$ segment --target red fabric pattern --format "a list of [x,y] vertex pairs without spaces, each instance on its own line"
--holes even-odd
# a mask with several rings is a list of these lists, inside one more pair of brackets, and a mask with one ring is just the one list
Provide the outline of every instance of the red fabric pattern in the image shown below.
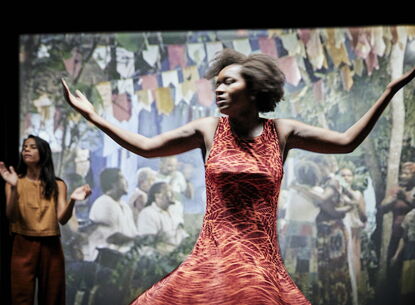
[[221,117],[215,134],[214,143],[205,166],[207,201],[207,207],[201,232],[193,250],[182,264],[132,302],[132,305],[150,304],[154,305],[161,304],[245,305],[274,304],[310,304],[292,280],[284,267],[277,241],[276,223],[277,219],[277,202],[283,174],[283,169],[276,130],[272,120],[265,120],[263,132],[255,139],[240,139],[233,134],[227,117]]

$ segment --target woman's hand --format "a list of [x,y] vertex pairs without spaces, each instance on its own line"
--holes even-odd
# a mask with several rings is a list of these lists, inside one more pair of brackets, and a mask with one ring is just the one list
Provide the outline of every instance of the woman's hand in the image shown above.
[[87,184],[85,184],[75,189],[72,193],[70,197],[71,199],[79,201],[85,200],[91,193],[92,192],[90,186]]
[[415,76],[415,68],[404,74],[400,77],[396,79],[389,83],[388,88],[389,88],[394,91],[398,91],[399,90],[411,81]]
[[66,100],[70,105],[72,107],[82,115],[87,118],[90,114],[95,113],[95,110],[93,106],[83,94],[78,90],[75,91],[76,96],[71,93],[64,79],[62,77],[61,81],[63,86],[64,94]]
[[4,163],[5,162],[0,162],[0,174],[5,181],[13,186],[17,186],[18,176],[17,174],[12,166],[10,166],[8,170]]

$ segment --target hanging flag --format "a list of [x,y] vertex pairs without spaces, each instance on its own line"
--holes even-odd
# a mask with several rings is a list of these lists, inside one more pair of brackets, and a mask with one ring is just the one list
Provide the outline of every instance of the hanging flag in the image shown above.
[[112,94],[112,102],[113,114],[114,118],[118,120],[120,122],[125,121],[129,121],[131,117],[132,111],[132,102],[131,97],[128,93],[124,92],[125,93],[116,93]]
[[278,58],[278,54],[274,38],[262,37],[261,36],[258,40],[260,49],[262,53],[266,54],[275,58]]
[[371,47],[369,42],[368,35],[367,31],[364,29],[362,29],[358,32],[357,39],[354,50],[357,56],[363,58],[361,59],[366,59],[369,54],[371,50]]
[[361,76],[362,76],[364,68],[363,59],[359,58],[356,58],[353,63],[353,70],[356,75]]
[[311,38],[312,30],[308,29],[300,29],[296,31],[298,32],[297,33],[299,37],[299,38],[303,43],[306,46]]
[[141,107],[150,112],[151,112],[151,105],[154,100],[152,90],[144,89],[145,90],[140,90],[135,92],[135,93],[137,97],[137,101],[140,105]]
[[101,82],[95,85],[95,87],[99,93],[102,99],[103,103],[102,108],[104,109],[99,109],[98,112],[100,114],[105,113],[111,115],[109,116],[113,116],[112,105],[112,93],[111,82],[107,81],[105,82]]
[[81,53],[78,52],[76,48],[71,51],[71,57],[63,60],[64,62],[65,68],[68,73],[75,79],[78,75],[81,69],[82,65],[82,57]]
[[369,77],[372,73],[374,68],[375,69],[379,69],[378,59],[376,54],[372,50],[364,60],[366,64],[367,70]]
[[326,59],[324,53],[323,46],[320,39],[320,30],[312,30],[311,33],[310,38],[307,43],[306,46],[306,50],[308,57],[308,58],[314,69],[315,70],[321,69],[323,66],[327,68],[327,64]]
[[94,51],[92,56],[101,69],[104,70],[110,61],[111,59],[110,51],[110,47],[108,46],[98,46]]
[[160,53],[159,46],[157,45],[147,45],[147,48],[144,50],[142,52],[143,59],[152,67],[154,67],[156,63],[160,60]]
[[343,65],[340,69],[343,88],[343,89],[349,92],[353,84],[353,73],[347,65]]
[[282,33],[283,35],[283,30],[279,29],[269,29],[267,30],[268,36],[268,37],[272,38],[273,37],[277,37],[281,35]]
[[160,115],[161,114],[167,115],[171,113],[174,107],[174,103],[173,99],[171,95],[171,90],[170,88],[160,87],[161,88],[157,88],[154,90],[155,96],[155,100],[157,109]]
[[185,45],[173,45],[173,44],[167,46],[168,57],[169,65],[169,69],[173,69],[177,67],[185,67],[187,64],[186,52]]
[[196,92],[197,92],[196,83],[196,81],[184,81],[184,82],[180,84],[181,90],[183,96],[182,100],[188,104],[190,104],[191,100]]
[[222,50],[223,49],[223,45],[222,42],[207,42],[206,45],[206,49],[208,62],[210,62],[215,58],[216,54]]
[[332,60],[335,67],[337,68],[342,63],[349,65],[351,64],[348,57],[347,51],[344,44],[344,35],[342,39],[341,35],[336,34],[337,30],[338,29],[336,29],[331,28],[326,30],[326,41],[325,46],[329,56],[330,56]]
[[183,100],[187,103],[190,104],[191,100],[193,96],[196,92],[197,91],[196,86],[196,81],[200,79],[199,71],[197,66],[189,66],[183,69],[183,81],[181,84],[181,91]]
[[371,32],[372,30],[373,43],[373,47],[372,47],[374,54],[379,55],[377,56],[382,56],[385,54],[386,46],[385,42],[384,41],[383,36],[384,30],[383,32],[383,27],[379,26],[377,27],[372,27]]
[[203,78],[196,81],[196,83],[197,95],[199,104],[204,105],[202,106],[210,107],[215,99],[215,97],[211,81]]
[[233,48],[237,51],[247,56],[251,54],[252,52],[252,51],[249,40],[247,39],[236,39],[232,41],[233,45]]
[[162,83],[162,87],[169,87],[174,89],[173,95],[172,97],[174,101],[175,104],[178,104],[182,98],[181,86],[179,84],[178,70],[171,70],[167,71],[161,72]]
[[133,79],[129,78],[128,79],[120,80],[117,81],[117,86],[119,94],[120,93],[128,93],[131,97],[134,93],[134,88]]
[[296,57],[294,56],[284,56],[286,57],[282,57],[278,58],[278,66],[284,74],[286,78],[287,83],[292,84],[290,85],[296,86],[298,85],[301,79],[301,74],[297,64]]
[[288,55],[291,56],[300,55],[305,58],[306,54],[305,47],[303,43],[300,39],[297,38],[297,34],[296,32],[292,32],[290,33],[286,33],[279,36],[282,42],[284,48],[288,51]]
[[155,89],[159,87],[156,74],[148,74],[140,77],[140,81],[142,89]]
[[199,79],[200,79],[199,70],[198,72],[198,67],[194,65],[195,66],[189,66],[183,69],[183,82],[186,81],[193,81],[193,82]]
[[134,74],[135,70],[135,66],[134,53],[120,47],[117,47],[116,49],[117,67],[117,71],[120,75],[121,77],[126,78],[130,77]]
[[205,50],[204,45],[203,43],[188,43],[187,46],[187,52],[189,57],[196,65],[200,65],[204,62],[206,58],[206,54]]

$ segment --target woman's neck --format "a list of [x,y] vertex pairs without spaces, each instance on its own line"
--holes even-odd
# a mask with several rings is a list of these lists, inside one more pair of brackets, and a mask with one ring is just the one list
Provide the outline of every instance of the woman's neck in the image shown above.
[[31,180],[39,180],[40,178],[40,169],[39,167],[29,166],[27,168],[26,177]]
[[262,120],[259,116],[258,112],[250,112],[237,116],[229,116],[230,125],[232,129],[238,136],[245,137],[254,137],[259,135],[262,131]]

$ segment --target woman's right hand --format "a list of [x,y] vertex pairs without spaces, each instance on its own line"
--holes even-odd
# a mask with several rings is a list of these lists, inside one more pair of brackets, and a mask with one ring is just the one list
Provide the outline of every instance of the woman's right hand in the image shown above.
[[0,174],[5,181],[13,186],[17,186],[18,176],[17,174],[12,166],[10,166],[8,170],[4,163],[5,162],[0,162]]
[[95,112],[93,105],[89,102],[87,98],[78,90],[75,91],[76,96],[71,93],[64,79],[62,77],[61,81],[63,86],[65,99],[70,105],[72,107],[82,115],[87,118],[91,114]]

